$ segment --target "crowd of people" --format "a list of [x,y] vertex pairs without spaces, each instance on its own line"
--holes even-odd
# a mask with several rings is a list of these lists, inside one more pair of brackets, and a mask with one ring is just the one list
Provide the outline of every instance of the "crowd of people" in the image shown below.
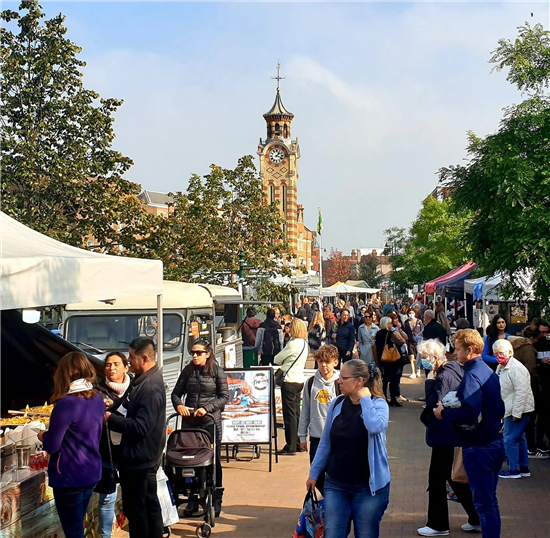
[[[259,348],[260,363],[279,365],[276,381],[281,388],[285,444],[278,454],[287,456],[309,451],[311,466],[305,487],[318,489],[325,497],[325,538],[346,538],[353,524],[356,538],[376,537],[389,500],[390,474],[386,441],[390,407],[402,407],[401,382],[404,367],[410,366],[412,379],[425,376],[425,404],[420,419],[426,428],[426,443],[432,449],[428,477],[428,506],[426,526],[417,529],[420,536],[444,536],[449,534],[447,499],[450,487],[468,515],[462,531],[480,531],[484,537],[500,537],[500,516],[496,492],[498,480],[530,477],[529,458],[549,459],[550,421],[550,324],[541,319],[524,328],[520,337],[510,335],[505,318],[495,315],[484,339],[463,320],[457,320],[454,335],[450,324],[442,323],[439,305],[432,309],[419,303],[391,304],[347,304],[341,300],[334,306],[304,299],[296,304],[295,314],[282,317],[279,308],[267,310],[265,321],[256,320],[253,308],[248,311],[242,336]],[[62,358],[54,375],[53,409],[49,430],[39,436],[50,456],[49,475],[63,531],[68,538],[81,538],[87,506],[94,491],[98,493],[101,538],[111,538],[117,481],[120,485],[131,538],[163,536],[163,520],[157,496],[157,474],[166,440],[166,394],[162,373],[157,366],[155,345],[152,339],[142,336],[130,343],[128,359],[123,352],[109,353],[105,360],[105,380],[97,385],[95,371],[84,353],[72,352]],[[227,378],[209,343],[198,338],[192,345],[192,361],[183,369],[170,397],[174,408],[182,417],[211,415],[217,425],[216,483],[213,500],[216,517],[221,513],[224,488],[221,461],[221,413],[229,400]],[[183,515],[193,517],[198,511],[198,499],[189,499]],[[304,371],[308,357],[314,358],[317,372],[307,380]],[[461,467],[465,475],[461,478],[456,474]]]

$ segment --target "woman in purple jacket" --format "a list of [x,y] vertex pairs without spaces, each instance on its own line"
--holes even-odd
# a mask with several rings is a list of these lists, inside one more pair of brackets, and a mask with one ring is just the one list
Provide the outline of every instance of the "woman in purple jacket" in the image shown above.
[[66,538],[84,538],[84,520],[90,498],[94,487],[101,477],[102,463],[99,446],[105,409],[103,398],[93,388],[96,376],[92,365],[83,353],[72,352],[65,355],[60,361],[54,375],[54,391],[50,401],[56,405],[51,414],[49,430],[39,435],[46,451],[51,455],[48,467],[49,484],[53,489],[57,511]]

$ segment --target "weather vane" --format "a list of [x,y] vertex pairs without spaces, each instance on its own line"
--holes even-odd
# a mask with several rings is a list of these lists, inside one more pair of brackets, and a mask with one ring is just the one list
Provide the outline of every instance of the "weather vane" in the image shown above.
[[281,66],[280,62],[278,62],[277,69],[277,77],[270,77],[274,80],[277,80],[277,91],[281,91],[280,90],[279,84],[280,80],[284,80],[287,78],[285,77],[280,77],[280,72]]

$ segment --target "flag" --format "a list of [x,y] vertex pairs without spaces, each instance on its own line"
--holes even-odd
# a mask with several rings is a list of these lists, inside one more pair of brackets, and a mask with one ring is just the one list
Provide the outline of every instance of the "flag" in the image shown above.
[[317,232],[318,234],[322,234],[323,226],[323,222],[321,212],[319,209],[319,215],[318,219]]

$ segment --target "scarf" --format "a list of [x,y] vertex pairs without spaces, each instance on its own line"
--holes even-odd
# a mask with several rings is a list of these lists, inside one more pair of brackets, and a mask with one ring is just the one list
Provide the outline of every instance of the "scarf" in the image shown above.
[[130,383],[130,377],[126,373],[124,379],[123,383],[118,383],[112,382],[105,378],[105,382],[108,387],[121,398],[128,388]]
[[70,388],[67,394],[72,394],[85,391],[91,390],[94,388],[92,383],[83,378],[74,380],[70,385]]

